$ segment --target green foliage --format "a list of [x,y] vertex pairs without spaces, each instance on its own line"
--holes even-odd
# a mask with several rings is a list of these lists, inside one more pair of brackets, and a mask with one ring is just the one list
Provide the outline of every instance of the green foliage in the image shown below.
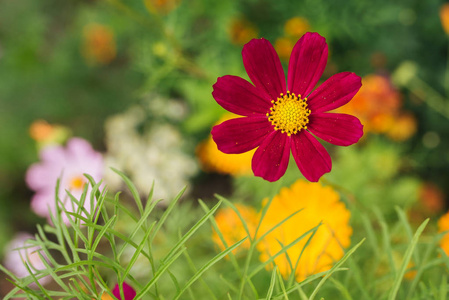
[[[310,276],[301,282],[295,282],[293,274],[288,280],[284,280],[275,266],[269,275],[265,269],[299,241],[308,237],[307,247],[320,225],[310,229],[288,245],[283,245],[281,250],[264,263],[258,262],[256,246],[264,237],[277,228],[298,212],[294,213],[259,237],[257,232],[271,201],[264,208],[254,236],[250,235],[246,222],[233,203],[217,195],[219,201],[211,208],[200,199],[200,205],[205,214],[198,214],[198,208],[178,202],[184,191],[182,190],[163,212],[158,209],[159,200],[152,199],[153,188],[145,202],[141,199],[132,182],[121,172],[114,170],[125,182],[135,203],[134,208],[130,207],[118,193],[115,197],[108,197],[105,190],[100,190],[101,183],[96,183],[87,174],[92,190],[91,199],[87,199],[87,186],[79,200],[69,194],[71,203],[77,207],[74,213],[67,211],[59,198],[57,213],[51,216],[53,225],[37,226],[38,232],[31,245],[41,248],[39,254],[47,268],[40,270],[32,270],[27,266],[31,275],[25,278],[18,278],[0,265],[1,270],[7,274],[16,287],[4,299],[10,299],[20,297],[57,299],[100,299],[103,292],[112,296],[112,286],[128,282],[137,292],[136,299],[181,299],[188,297],[195,299],[221,299],[224,294],[230,299],[308,299],[335,297],[336,292],[345,299],[442,299],[447,293],[447,283],[439,274],[449,263],[447,255],[437,257],[436,252],[439,237],[422,239],[424,230],[429,220],[424,221],[414,233],[403,210],[396,208],[398,221],[388,226],[379,210],[375,219],[364,218],[365,229],[355,234],[354,239],[364,235],[368,237],[368,242],[363,239],[353,247],[328,271]],[[248,236],[235,244],[228,246],[213,217],[223,202],[239,215]],[[225,246],[224,250],[215,255],[211,243],[201,246],[197,242],[207,241],[211,231],[203,226],[209,221]],[[250,242],[249,249],[237,257],[232,251],[241,245],[247,238]],[[50,275],[54,284],[47,286],[40,285],[39,279]],[[63,223],[62,214],[69,214],[70,227]],[[84,209],[84,201],[90,201],[92,208],[90,213]],[[379,238],[374,227],[380,225],[382,233]],[[182,215],[188,222],[177,222]],[[391,243],[399,238],[403,243]],[[414,271],[413,277],[407,275]]]
[[[142,299],[443,299],[447,297],[449,260],[439,243],[444,233],[437,233],[436,219],[443,211],[433,214],[419,212],[419,188],[424,180],[435,181],[448,194],[449,139],[448,112],[448,41],[438,18],[441,1],[351,1],[302,0],[296,2],[260,0],[229,1],[183,0],[168,14],[149,13],[142,0],[73,1],[41,0],[3,1],[0,11],[0,203],[0,245],[5,245],[15,231],[32,229],[37,222],[35,245],[41,248],[47,268],[26,278],[18,278],[5,268],[0,267],[15,287],[5,298],[26,297],[33,299],[99,299],[104,292],[111,295],[112,286],[126,282],[132,285]],[[284,34],[284,22],[295,16],[307,18],[313,30],[325,36],[331,53],[324,79],[337,72],[351,71],[363,76],[374,73],[392,75],[393,82],[402,92],[404,105],[418,119],[418,132],[407,142],[395,143],[382,136],[368,134],[353,147],[336,147],[326,144],[334,162],[332,170],[321,182],[336,189],[351,212],[352,246],[330,271],[310,276],[302,282],[296,282],[294,276],[284,279],[273,261],[304,238],[308,247],[320,225],[310,229],[266,262],[260,263],[256,246],[264,237],[252,236],[244,218],[235,207],[235,202],[243,202],[258,208],[264,199],[270,200],[282,189],[302,177],[292,159],[285,176],[273,184],[255,176],[225,177],[213,177],[203,173],[191,182],[193,196],[181,192],[165,208],[161,199],[153,199],[153,187],[145,200],[129,178],[117,170],[128,190],[112,196],[89,177],[93,198],[87,198],[87,191],[78,199],[69,194],[66,198],[78,209],[69,213],[57,198],[59,210],[52,218],[52,225],[46,224],[29,210],[30,193],[24,181],[26,169],[37,159],[36,143],[28,137],[30,124],[39,118],[64,125],[75,135],[89,139],[97,149],[105,150],[103,127],[106,119],[138,102],[144,105],[156,95],[162,99],[177,98],[186,108],[186,119],[170,120],[156,111],[149,113],[149,127],[156,126],[162,121],[174,126],[188,143],[188,156],[195,157],[194,147],[209,135],[211,127],[225,111],[210,96],[217,78],[229,74],[248,79],[241,58],[242,45],[234,44],[229,35],[234,18],[244,18],[253,24],[259,35],[273,42]],[[90,64],[83,54],[86,24],[102,24],[113,32],[117,54],[109,64]],[[243,240],[228,246],[213,217],[222,206],[233,208],[242,222],[251,248],[236,255],[231,251],[241,246]],[[215,230],[226,248],[219,253],[211,240],[211,230]],[[37,279],[52,276],[53,285],[41,285]],[[216,190],[224,190],[229,200],[221,196],[211,199]],[[69,227],[61,220],[61,213],[71,216]],[[271,229],[276,229],[297,213],[292,211],[290,216]],[[92,205],[90,212],[83,208],[84,202]],[[434,143],[425,143],[430,133]],[[197,193],[204,197],[197,205]],[[289,261],[293,271],[299,265]],[[375,63],[376,57],[382,57],[383,62]]]

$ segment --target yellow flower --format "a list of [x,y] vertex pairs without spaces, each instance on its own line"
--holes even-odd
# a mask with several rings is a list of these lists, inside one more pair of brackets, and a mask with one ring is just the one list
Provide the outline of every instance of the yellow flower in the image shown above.
[[304,247],[311,234],[308,235],[286,251],[286,253],[277,257],[274,261],[284,278],[288,278],[292,270],[298,261],[295,276],[297,281],[301,281],[311,275],[330,269],[333,263],[339,260],[344,254],[344,249],[350,245],[350,237],[352,233],[352,228],[349,224],[350,212],[341,201],[338,193],[328,186],[324,187],[319,183],[313,183],[298,179],[290,188],[283,188],[278,195],[274,197],[259,229],[258,236],[262,235],[270,229],[296,211],[302,210],[269,234],[256,246],[261,253],[260,259],[263,263],[282,249],[281,244],[285,246],[289,244],[306,232],[316,226],[322,221],[322,225],[318,229],[308,245]]
[[92,23],[85,26],[83,30],[84,40],[82,49],[82,53],[86,60],[90,64],[107,64],[111,62],[116,56],[116,45],[113,33],[109,27],[100,24]]
[[[202,169],[207,172],[215,172],[223,174],[238,175],[247,175],[252,174],[251,163],[255,150],[256,149],[240,154],[226,154],[218,150],[216,143],[213,140],[209,135],[208,139],[199,144],[196,152],[201,164]],[[215,124],[219,124],[224,121],[235,117],[235,115],[230,114],[226,114]]]
[[286,35],[293,37],[297,39],[299,38],[305,33],[310,30],[310,26],[307,20],[307,19],[300,17],[294,17],[288,20],[287,20],[284,26],[284,31]]
[[284,37],[280,37],[282,38],[278,38],[275,42],[275,47],[276,51],[281,59],[284,60],[288,60],[292,51],[293,47],[295,43],[292,39]]
[[407,269],[405,275],[404,273],[404,278],[408,280],[412,280],[416,277],[417,273],[417,270],[415,268],[415,263],[414,265],[413,261],[410,261],[407,266]]
[[[449,212],[448,212],[442,216],[438,221],[438,224],[439,232],[449,231]],[[449,233],[446,233],[440,241],[440,247],[443,249],[447,256],[448,254],[449,256]]]
[[440,19],[442,24],[443,30],[444,28],[445,33],[449,35],[449,3],[446,3],[442,5],[440,9]]
[[[247,234],[241,221],[236,212],[231,208],[219,209],[215,217],[216,222],[220,231],[221,232],[228,247],[245,238]],[[257,220],[258,216],[256,211],[252,207],[241,204],[234,204],[247,225],[250,234],[253,238],[257,224]],[[219,236],[216,232],[213,232],[212,239],[219,247],[222,250],[226,249]],[[232,251],[235,253],[240,249],[248,249],[250,246],[249,238],[237,248]]]
[[257,37],[258,33],[257,29],[254,24],[245,19],[241,18],[234,18],[231,23],[228,31],[230,39],[233,44],[240,45],[244,45],[252,39]]
[[167,14],[176,8],[177,8],[181,0],[144,0],[144,3],[149,12],[155,14]]

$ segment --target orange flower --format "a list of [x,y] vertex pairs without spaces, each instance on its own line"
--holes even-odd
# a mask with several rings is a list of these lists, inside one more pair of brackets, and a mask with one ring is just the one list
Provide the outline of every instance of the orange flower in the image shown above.
[[108,293],[104,292],[101,297],[101,300],[113,300],[113,299]]
[[[446,213],[446,214],[441,217],[438,221],[438,224],[439,232],[449,231],[449,212]],[[444,251],[447,254],[445,255],[449,255],[449,233],[446,233],[443,237],[440,242],[440,246]]]
[[40,149],[51,144],[55,144],[58,145],[62,144],[69,138],[71,134],[69,129],[63,126],[50,124],[44,120],[36,120],[30,125],[29,132],[31,138],[35,140],[39,149]]
[[82,49],[82,53],[86,60],[90,64],[107,64],[111,62],[116,56],[116,45],[113,33],[110,28],[100,24],[92,23],[85,26],[83,30],[84,40]]
[[149,12],[155,14],[167,14],[176,8],[177,8],[181,1],[182,0],[144,0],[144,3]]
[[[241,220],[232,208],[219,209],[215,217],[215,220],[220,231],[228,247],[234,244],[247,236],[247,232],[245,230]],[[253,238],[257,224],[257,219],[258,217],[256,211],[252,207],[241,204],[234,204],[247,225],[250,234]],[[218,234],[214,231],[211,239],[218,245],[221,250],[224,250],[225,248]],[[235,253],[240,249],[249,249],[250,245],[249,238],[237,248],[232,251]]]
[[400,113],[395,119],[386,133],[392,140],[397,141],[404,141],[408,139],[416,133],[417,129],[417,122],[415,117],[410,113]]
[[297,281],[302,281],[308,276],[330,269],[334,262],[339,260],[344,254],[344,249],[350,245],[350,237],[353,231],[349,224],[350,212],[341,201],[338,193],[328,186],[323,186],[319,183],[311,183],[304,180],[298,180],[289,188],[283,188],[278,195],[274,197],[261,224],[258,235],[262,236],[266,232],[296,211],[300,211],[269,234],[256,246],[261,252],[260,259],[263,263],[282,249],[282,245],[286,246],[321,222],[323,223],[318,229],[308,245],[305,244],[312,234],[308,235],[286,251],[286,253],[277,257],[274,261],[283,277],[287,279],[297,262],[295,277]]
[[229,28],[229,36],[232,43],[238,45],[243,45],[250,41],[251,39],[256,38],[258,34],[257,29],[254,24],[245,19],[240,18],[233,19]]
[[401,94],[395,89],[393,87],[391,83],[386,77],[378,75],[368,75],[362,79],[362,87],[350,102],[338,110],[340,112],[352,114],[358,117],[364,126],[364,132],[385,133],[392,127],[399,112],[402,102]]
[[31,125],[29,129],[30,136],[36,141],[38,142],[42,142],[46,140],[50,139],[55,130],[54,126],[50,125],[49,123],[44,120],[35,120]]
[[430,182],[426,182],[421,185],[419,189],[419,200],[423,205],[428,212],[433,213],[438,213],[443,210],[445,201],[444,198],[444,194],[442,190],[436,185]]
[[284,31],[286,35],[292,37],[296,39],[300,38],[303,34],[309,31],[310,31],[310,26],[307,20],[307,19],[300,17],[294,17],[288,20],[287,20],[284,26]]
[[445,33],[449,35],[449,3],[446,3],[442,5],[440,9],[440,19],[442,24],[443,30],[444,28]]
[[[198,145],[196,153],[201,164],[202,169],[207,172],[215,172],[223,174],[238,175],[248,175],[252,174],[251,163],[255,150],[256,149],[240,154],[226,154],[218,150],[216,143],[215,143],[210,135],[205,141]],[[218,124],[223,122],[236,116],[232,114],[226,114],[216,123]]]

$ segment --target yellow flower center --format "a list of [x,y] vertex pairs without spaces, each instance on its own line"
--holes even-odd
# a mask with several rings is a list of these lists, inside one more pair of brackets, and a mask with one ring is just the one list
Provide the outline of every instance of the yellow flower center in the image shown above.
[[70,182],[70,189],[73,190],[82,189],[84,187],[85,181],[84,183],[84,178],[80,176],[75,176],[77,177],[72,178]]
[[281,130],[282,133],[287,133],[288,136],[295,134],[302,129],[307,129],[307,125],[309,121],[308,117],[311,112],[307,107],[307,98],[301,99],[301,95],[296,96],[294,93],[287,92],[287,94],[280,94],[276,101],[272,100],[273,106],[270,108],[270,112],[266,114],[270,122],[275,126],[275,130]]

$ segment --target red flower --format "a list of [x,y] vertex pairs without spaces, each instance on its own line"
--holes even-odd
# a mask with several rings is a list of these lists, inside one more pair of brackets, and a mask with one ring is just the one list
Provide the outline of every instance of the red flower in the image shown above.
[[351,115],[328,112],[349,102],[361,87],[361,78],[354,73],[346,72],[335,74],[312,92],[323,72],[327,62],[328,50],[325,38],[316,33],[306,33],[293,48],[289,63],[287,90],[284,72],[278,56],[270,42],[265,39],[254,39],[245,45],[242,51],[243,63],[247,73],[254,85],[239,77],[228,75],[218,78],[212,94],[216,101],[226,110],[245,117],[228,120],[214,127],[211,132],[219,150],[229,154],[243,153],[258,147],[252,159],[252,169],[255,175],[274,182],[284,175],[287,168],[291,151],[300,171],[310,181],[316,182],[325,173],[330,172],[332,164],[330,156],[324,147],[315,138],[312,134],[335,145],[346,146],[356,143],[363,134],[363,126],[357,118]]
[[[122,287],[123,287],[124,298],[126,298],[123,300],[131,300],[135,298],[136,294],[135,290],[129,285],[128,284],[124,282]],[[112,292],[115,297],[119,299],[121,299],[120,293],[120,289],[118,284],[116,284]]]

